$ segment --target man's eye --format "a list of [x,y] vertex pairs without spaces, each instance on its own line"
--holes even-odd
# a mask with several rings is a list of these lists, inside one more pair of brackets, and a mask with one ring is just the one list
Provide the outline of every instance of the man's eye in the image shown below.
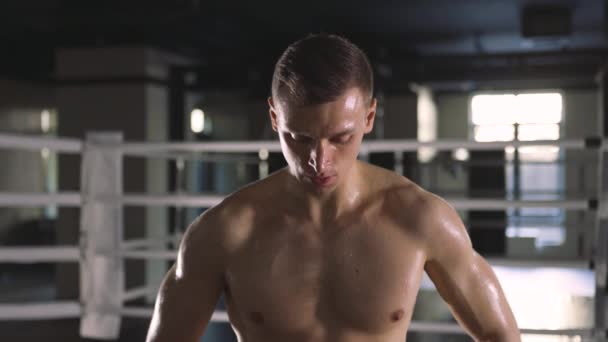
[[291,139],[297,142],[306,143],[310,142],[313,140],[309,137],[295,134],[290,134]]
[[345,136],[341,136],[337,138],[334,139],[334,142],[340,144],[346,144],[350,142],[352,138],[352,135],[349,135]]

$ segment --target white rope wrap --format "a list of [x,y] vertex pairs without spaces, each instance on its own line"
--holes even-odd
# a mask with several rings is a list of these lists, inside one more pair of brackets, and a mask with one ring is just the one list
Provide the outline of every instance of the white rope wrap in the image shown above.
[[81,174],[81,190],[83,194],[83,204],[80,217],[80,240],[83,253],[80,265],[80,299],[84,308],[80,326],[80,336],[91,338],[115,339],[119,336],[121,321],[120,315],[107,312],[107,308],[122,306],[122,295],[125,281],[124,262],[116,253],[123,237],[123,206],[117,202],[97,201],[97,194],[112,197],[120,197],[123,188],[122,171],[122,156],[115,150],[98,148],[110,144],[120,144],[123,135],[108,133],[87,134]]

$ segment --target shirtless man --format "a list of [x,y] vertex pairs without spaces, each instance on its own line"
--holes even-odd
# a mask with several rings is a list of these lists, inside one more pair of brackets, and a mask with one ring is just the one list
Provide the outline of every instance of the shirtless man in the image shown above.
[[230,321],[241,342],[325,341],[332,342],[404,341],[423,273],[427,273],[465,330],[477,341],[520,341],[518,328],[498,281],[489,265],[473,250],[465,228],[455,210],[443,200],[427,192],[402,176],[356,159],[363,136],[372,130],[377,103],[372,95],[373,79],[370,64],[361,50],[343,38],[329,35],[315,35],[296,42],[287,49],[276,65],[269,104],[272,127],[277,132],[288,167],[234,193],[194,221],[183,238],[176,263],[169,271],[161,286],[147,340],[151,342],[198,341],[209,321],[219,297],[224,292]]

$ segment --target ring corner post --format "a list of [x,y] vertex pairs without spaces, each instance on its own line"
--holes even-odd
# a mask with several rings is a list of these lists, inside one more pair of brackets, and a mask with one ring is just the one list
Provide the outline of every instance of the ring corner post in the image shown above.
[[122,169],[122,153],[118,147],[123,141],[122,133],[104,133],[92,132],[87,134],[82,154],[81,181],[82,205],[80,223],[80,247],[81,251],[80,272],[80,300],[82,308],[80,327],[80,335],[88,338],[117,339],[120,331],[122,302],[124,289],[124,264],[120,256],[120,247],[123,236],[123,207],[120,198],[123,192]]

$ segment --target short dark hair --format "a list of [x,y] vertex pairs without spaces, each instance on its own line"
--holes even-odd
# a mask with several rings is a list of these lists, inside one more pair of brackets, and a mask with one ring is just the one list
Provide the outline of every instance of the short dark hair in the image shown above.
[[281,56],[275,66],[272,83],[272,96],[277,100],[282,100],[291,105],[300,106],[320,104],[333,101],[350,88],[356,87],[371,100],[373,91],[373,74],[371,65],[368,58],[362,50],[344,37],[331,34],[314,34],[292,43]]

